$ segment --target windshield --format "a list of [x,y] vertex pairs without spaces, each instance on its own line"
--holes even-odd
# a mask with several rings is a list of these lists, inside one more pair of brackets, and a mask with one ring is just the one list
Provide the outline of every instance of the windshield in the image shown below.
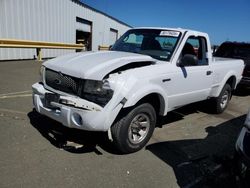
[[169,61],[173,53],[181,34],[179,31],[166,30],[148,29],[133,29],[135,30],[130,30],[125,33],[113,46],[111,50],[115,51],[119,51],[130,52],[148,55],[156,59],[162,60]]

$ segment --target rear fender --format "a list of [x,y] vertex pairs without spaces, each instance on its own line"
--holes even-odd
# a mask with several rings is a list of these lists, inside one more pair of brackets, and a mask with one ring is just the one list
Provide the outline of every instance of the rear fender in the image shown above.
[[[213,88],[210,96],[214,97],[218,97],[220,94],[222,90],[225,85],[229,80],[232,77],[234,77],[235,81],[235,83],[232,89],[234,90],[235,89],[237,85],[240,80],[241,79],[237,80],[235,75],[237,75],[235,71],[230,71],[230,73],[229,71],[221,82],[220,85],[219,83],[217,88],[216,86],[214,87]],[[218,89],[215,89],[216,88]]]

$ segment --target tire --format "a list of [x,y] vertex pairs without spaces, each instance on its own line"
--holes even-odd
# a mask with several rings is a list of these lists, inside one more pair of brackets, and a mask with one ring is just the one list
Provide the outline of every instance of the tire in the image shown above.
[[226,109],[231,98],[231,94],[232,90],[230,85],[229,84],[225,84],[225,85],[222,90],[220,94],[217,98],[214,99],[214,103],[215,109],[214,108],[215,113],[219,114],[223,112]]
[[121,117],[112,125],[111,130],[112,135],[115,146],[119,151],[125,154],[126,153],[132,153],[137,151],[143,148],[147,143],[151,137],[153,133],[155,127],[156,121],[156,114],[154,109],[152,105],[148,103],[145,103],[137,106],[129,112]]

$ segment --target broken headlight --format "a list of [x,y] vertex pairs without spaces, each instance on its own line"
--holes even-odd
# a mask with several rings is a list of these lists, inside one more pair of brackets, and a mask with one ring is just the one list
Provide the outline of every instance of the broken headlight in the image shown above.
[[113,90],[110,89],[109,82],[106,80],[102,81],[90,80],[85,80],[83,87],[82,98],[95,103],[103,107],[109,102],[113,95]]

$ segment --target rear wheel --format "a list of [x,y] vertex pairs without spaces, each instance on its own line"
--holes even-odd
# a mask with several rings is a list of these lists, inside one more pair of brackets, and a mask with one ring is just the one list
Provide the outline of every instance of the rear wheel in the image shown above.
[[218,114],[223,112],[226,108],[231,98],[231,90],[232,90],[230,85],[229,84],[225,84],[225,85],[222,90],[219,96],[216,98],[214,100],[215,109],[215,113],[217,113]]
[[123,153],[130,153],[135,152],[139,150],[144,147],[149,140],[153,133],[156,122],[156,114],[154,109],[151,104],[145,103],[136,107],[116,121],[111,128],[111,131],[114,143],[118,150],[119,150]]

